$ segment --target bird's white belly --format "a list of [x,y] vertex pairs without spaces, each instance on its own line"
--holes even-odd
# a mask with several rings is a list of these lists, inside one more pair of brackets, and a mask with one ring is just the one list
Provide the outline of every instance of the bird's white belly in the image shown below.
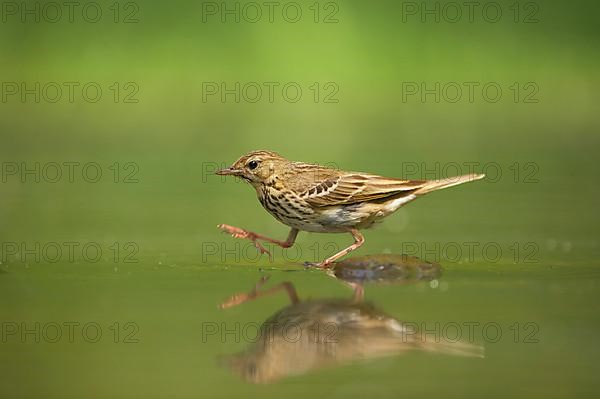
[[317,219],[317,223],[326,231],[331,232],[341,232],[348,231],[348,229],[358,227],[373,218],[374,214],[368,208],[365,204],[354,204],[356,205],[342,206],[336,206],[321,210]]
[[415,199],[416,195],[409,195],[404,197],[391,200],[385,204],[365,203],[360,203],[349,205],[332,207],[321,212],[318,221],[328,231],[335,229],[339,231],[346,231],[350,228],[367,228],[394,212],[403,205]]

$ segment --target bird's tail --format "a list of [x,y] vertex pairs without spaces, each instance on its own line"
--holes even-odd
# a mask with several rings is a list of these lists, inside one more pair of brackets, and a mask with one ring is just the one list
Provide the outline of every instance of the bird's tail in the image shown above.
[[418,195],[422,195],[434,191],[450,187],[469,182],[479,180],[485,177],[485,174],[467,174],[469,175],[456,176],[448,178],[427,181],[427,183],[421,188],[415,191],[414,194]]

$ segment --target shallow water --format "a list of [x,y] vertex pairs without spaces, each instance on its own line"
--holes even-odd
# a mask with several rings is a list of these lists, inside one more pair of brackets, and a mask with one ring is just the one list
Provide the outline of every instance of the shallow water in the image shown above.
[[[465,340],[485,348],[485,358],[409,351],[382,357],[368,356],[286,377],[269,384],[250,384],[231,371],[223,358],[249,349],[256,340],[257,325],[291,303],[283,291],[226,310],[216,306],[234,293],[248,292],[264,274],[271,276],[264,289],[286,280],[292,282],[301,300],[352,300],[352,289],[322,271],[278,263],[264,267],[249,265],[158,264],[157,260],[143,259],[137,264],[124,266],[102,261],[92,266],[60,264],[2,265],[0,284],[6,299],[1,311],[3,323],[2,377],[4,389],[15,397],[137,397],[256,396],[267,397],[321,395],[336,397],[362,397],[366,391],[385,397],[404,395],[484,396],[496,391],[498,396],[519,395],[542,397],[591,396],[598,388],[595,368],[599,353],[595,340],[600,318],[595,304],[600,293],[600,274],[595,266],[551,266],[540,264],[529,266],[472,264],[446,266],[441,277],[407,284],[365,284],[365,301],[392,318],[421,330],[423,342]],[[270,361],[281,367],[287,363],[285,349]]]

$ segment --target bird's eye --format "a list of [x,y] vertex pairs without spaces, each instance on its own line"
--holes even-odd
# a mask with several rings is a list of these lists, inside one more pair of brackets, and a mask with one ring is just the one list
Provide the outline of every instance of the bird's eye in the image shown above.
[[258,165],[258,161],[253,160],[248,163],[248,168],[252,170],[256,168]]

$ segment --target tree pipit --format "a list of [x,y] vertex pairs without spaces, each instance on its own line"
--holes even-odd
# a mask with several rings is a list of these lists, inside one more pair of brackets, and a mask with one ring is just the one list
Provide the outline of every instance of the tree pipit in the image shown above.
[[361,246],[364,242],[364,236],[358,231],[370,227],[375,223],[390,215],[402,206],[429,192],[484,178],[484,174],[471,174],[435,180],[408,180],[389,178],[367,173],[345,171],[313,164],[290,161],[272,151],[254,151],[238,159],[231,167],[220,170],[215,174],[236,176],[249,183],[255,188],[259,201],[266,210],[279,221],[292,228],[285,242],[270,238],[239,228],[223,224],[217,226],[234,237],[251,240],[260,252],[270,254],[261,242],[269,242],[287,249],[293,245],[299,231],[326,233],[350,233],[354,239],[353,244],[321,262],[312,265],[324,268],[329,266],[336,260]]

